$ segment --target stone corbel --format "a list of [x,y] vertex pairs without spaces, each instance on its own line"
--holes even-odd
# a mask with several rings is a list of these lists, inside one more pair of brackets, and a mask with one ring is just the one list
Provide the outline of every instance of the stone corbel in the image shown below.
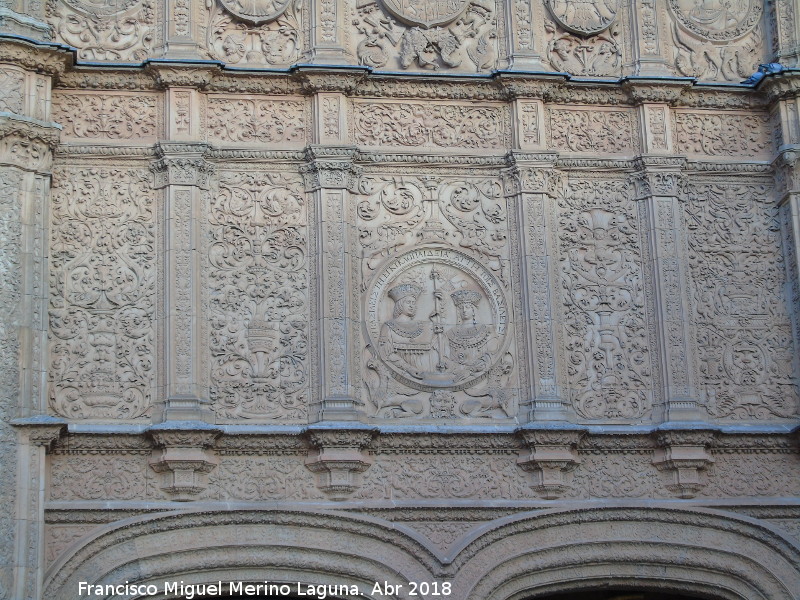
[[307,164],[301,166],[300,170],[304,180],[306,191],[315,191],[322,188],[335,189],[344,189],[356,193],[362,169],[352,163],[358,148],[347,146],[326,147],[320,146],[311,146],[306,151]]
[[377,429],[365,427],[364,428],[310,429],[307,433],[311,447],[305,462],[306,467],[316,475],[317,487],[332,500],[344,500],[351,496],[361,485],[361,474],[369,468],[373,462],[366,453],[366,448],[377,433]]
[[34,446],[44,447],[45,451],[49,451],[53,445],[60,437],[67,427],[67,422],[57,418],[43,415],[17,419],[12,420],[11,424],[17,428],[23,435],[29,445]]
[[714,460],[707,450],[714,440],[715,431],[705,429],[683,430],[659,431],[656,435],[657,447],[654,452],[653,463],[658,470],[672,473],[674,482],[665,487],[675,493],[681,498],[693,498],[705,485],[701,472],[705,470]]
[[223,430],[200,423],[185,423],[170,422],[152,427],[149,432],[156,446],[151,455],[150,465],[162,478],[160,487],[173,501],[191,501],[208,486],[208,474],[219,464],[211,449]]
[[516,463],[523,470],[533,474],[533,482],[530,486],[545,499],[555,499],[564,494],[571,487],[568,474],[580,463],[576,448],[586,431],[578,429],[535,429],[525,428],[517,431],[526,446]]

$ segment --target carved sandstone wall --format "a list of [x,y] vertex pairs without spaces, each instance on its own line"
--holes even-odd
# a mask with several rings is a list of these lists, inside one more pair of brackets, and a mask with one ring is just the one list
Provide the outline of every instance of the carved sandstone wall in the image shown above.
[[[0,599],[77,598],[76,582],[274,580],[326,583],[427,580],[450,581],[459,598],[504,600],[573,589],[593,582],[734,598],[795,598],[800,585],[800,447],[798,443],[800,352],[800,166],[799,12],[794,2],[647,0],[428,1],[362,0],[49,2],[17,2],[0,9],[0,528]],[[788,67],[755,87],[736,84],[764,61]]]

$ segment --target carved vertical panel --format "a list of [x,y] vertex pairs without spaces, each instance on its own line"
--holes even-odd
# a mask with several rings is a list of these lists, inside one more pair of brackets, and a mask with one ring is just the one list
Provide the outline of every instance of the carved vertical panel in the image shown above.
[[209,197],[209,246],[208,250],[210,298],[211,398],[218,420],[247,419],[302,421],[308,414],[308,239],[307,210],[300,176],[275,172],[223,171]]
[[601,180],[571,180],[560,205],[558,238],[561,290],[563,344],[566,350],[566,380],[569,384],[571,401],[579,417],[590,420],[632,420],[644,418],[652,408],[653,392],[650,321],[645,298],[645,282],[639,218],[626,183]]
[[684,217],[689,236],[690,299],[693,305],[699,360],[699,380],[707,411],[712,417],[735,420],[788,418],[797,414],[798,396],[793,379],[794,346],[788,308],[782,294],[785,284],[784,256],[781,247],[781,230],[777,212],[766,186],[729,183],[691,184],[684,199]]
[[150,177],[148,171],[119,167],[95,168],[65,168],[55,172],[51,205],[50,320],[49,398],[51,411],[60,416],[85,419],[100,418],[134,419],[149,415],[154,384],[155,249],[154,193],[150,188]]

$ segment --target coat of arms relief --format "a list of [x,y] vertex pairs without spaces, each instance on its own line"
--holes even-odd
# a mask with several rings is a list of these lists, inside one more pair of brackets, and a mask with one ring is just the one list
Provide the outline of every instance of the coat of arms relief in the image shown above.
[[359,34],[356,52],[360,64],[377,69],[394,70],[455,70],[465,72],[477,72],[495,69],[498,54],[497,37],[497,3],[493,0],[358,0],[354,25]]

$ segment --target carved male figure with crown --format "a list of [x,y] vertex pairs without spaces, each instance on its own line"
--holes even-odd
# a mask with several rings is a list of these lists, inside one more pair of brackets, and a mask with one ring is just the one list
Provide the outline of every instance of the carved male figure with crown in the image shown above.
[[396,285],[387,291],[387,296],[394,301],[393,318],[382,325],[379,340],[384,356],[397,367],[407,372],[413,377],[420,379],[424,378],[425,374],[433,369],[432,343],[433,331],[431,322],[415,320],[417,309],[417,300],[424,289],[412,281]]

